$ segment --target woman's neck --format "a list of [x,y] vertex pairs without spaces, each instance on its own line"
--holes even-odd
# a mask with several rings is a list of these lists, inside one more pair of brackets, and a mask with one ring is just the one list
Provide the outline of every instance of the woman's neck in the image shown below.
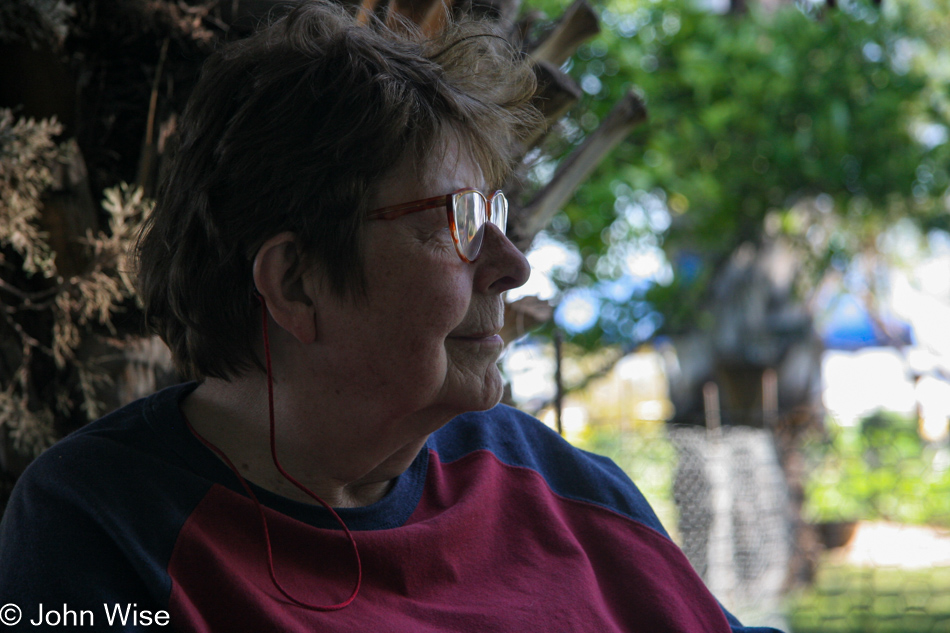
[[[271,457],[266,385],[258,381],[239,378],[231,382],[215,379],[208,379],[182,401],[181,410],[197,434],[215,446],[227,456],[242,477],[268,491],[299,502],[314,504],[319,503],[281,474]],[[325,447],[301,437],[296,425],[278,412],[276,419],[277,457],[285,471],[332,507],[357,507],[369,505],[381,499],[389,490],[395,477],[405,470],[425,443],[425,437],[418,444],[403,447],[374,468],[366,466],[367,471],[356,476],[346,468],[335,473],[332,464],[359,462],[361,456],[354,455],[351,460],[331,446]],[[329,420],[321,420],[322,424],[334,424]]]

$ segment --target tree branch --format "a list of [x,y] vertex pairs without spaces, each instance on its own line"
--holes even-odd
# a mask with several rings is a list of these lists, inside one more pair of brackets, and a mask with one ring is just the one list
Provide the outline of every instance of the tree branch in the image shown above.
[[523,143],[523,147],[526,151],[538,143],[544,137],[551,125],[557,121],[580,99],[582,91],[578,84],[569,76],[554,65],[546,61],[540,61],[535,64],[534,69],[537,79],[539,88],[533,99],[533,103],[541,112],[545,119],[545,127],[535,130]]
[[553,307],[548,302],[532,296],[527,296],[510,303],[505,303],[504,323],[500,335],[506,344],[519,338],[535,327],[550,320],[553,314]]
[[576,0],[573,4],[567,9],[557,24],[543,41],[530,51],[530,56],[537,62],[545,61],[558,67],[565,63],[582,43],[600,32],[597,15],[586,0]]
[[552,178],[522,210],[518,217],[518,225],[509,232],[516,245],[523,250],[527,249],[534,237],[567,202],[581,183],[608,153],[625,138],[632,128],[647,118],[646,107],[638,93],[631,90],[619,101],[601,123],[559,166]]

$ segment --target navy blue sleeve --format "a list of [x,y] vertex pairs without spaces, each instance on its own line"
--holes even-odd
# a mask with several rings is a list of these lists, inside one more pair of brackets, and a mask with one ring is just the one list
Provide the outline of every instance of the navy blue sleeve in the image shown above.
[[18,605],[23,619],[9,630],[46,630],[45,626],[32,626],[28,621],[37,619],[40,608],[62,610],[62,604],[77,612],[84,610],[92,611],[91,623],[95,626],[81,630],[137,630],[132,627],[108,627],[103,605],[132,603],[155,610],[162,608],[150,594],[143,579],[114,540],[96,519],[96,508],[77,507],[77,500],[64,497],[65,487],[58,482],[55,471],[39,464],[24,475],[14,490],[0,526],[0,603]]
[[[0,605],[15,604],[22,612],[22,622],[6,630],[41,631],[46,627],[29,625],[43,604],[43,609],[91,610],[94,623],[74,630],[105,631],[152,630],[143,626],[108,624],[105,608],[130,604],[153,613],[166,608],[172,584],[166,570],[179,530],[205,490],[188,482],[188,470],[176,467],[149,426],[143,423],[142,403],[136,403],[84,428],[51,447],[30,465],[17,483],[0,523]],[[71,629],[62,625],[48,630]],[[153,630],[170,631],[168,625]]]

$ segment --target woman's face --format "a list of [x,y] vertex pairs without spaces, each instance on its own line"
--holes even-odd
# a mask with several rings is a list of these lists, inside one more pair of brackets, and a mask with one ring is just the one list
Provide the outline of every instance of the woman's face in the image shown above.
[[[494,406],[502,396],[503,383],[496,364],[504,345],[498,334],[503,324],[503,292],[526,282],[530,270],[525,258],[497,228],[488,223],[480,255],[474,263],[464,263],[457,254],[443,208],[435,208],[388,220],[369,220],[365,226],[364,250],[366,298],[341,298],[325,290],[317,308],[317,333],[322,363],[331,363],[334,396],[345,396],[359,408],[374,409],[366,414],[392,418],[424,412],[445,420],[464,411],[481,410]],[[481,170],[466,156],[451,150],[418,178],[410,168],[398,168],[380,185],[371,209],[447,194],[466,187],[486,188]]]

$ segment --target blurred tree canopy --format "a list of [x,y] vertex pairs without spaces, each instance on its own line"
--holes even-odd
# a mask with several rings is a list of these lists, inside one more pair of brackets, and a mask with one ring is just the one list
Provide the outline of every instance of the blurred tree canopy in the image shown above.
[[[549,143],[539,161],[541,167],[596,125],[614,96],[636,83],[647,97],[649,117],[598,169],[549,228],[549,234],[578,252],[580,267],[554,276],[563,293],[562,309],[579,293],[599,307],[599,319],[571,327],[569,314],[560,314],[575,343],[589,349],[608,342],[628,349],[660,333],[674,335],[722,329],[721,321],[738,313],[723,309],[723,302],[746,303],[744,310],[772,312],[790,339],[806,337],[811,329],[805,302],[829,271],[845,271],[856,257],[878,253],[880,236],[899,220],[910,219],[923,233],[950,228],[950,145],[946,142],[950,123],[950,6],[945,0],[923,3],[884,0],[883,7],[854,0],[836,6],[781,4],[769,11],[754,3],[741,13],[720,13],[691,0],[609,0],[600,7],[605,30],[571,61],[571,72],[588,95],[562,127],[561,146]],[[759,299],[740,289],[752,283],[723,280],[736,272],[737,253],[744,253],[760,268],[768,267],[763,255],[778,243],[785,255],[784,279],[772,279],[772,295]],[[777,364],[786,345],[773,354],[726,358],[732,364]],[[798,306],[783,312],[773,303]]]

